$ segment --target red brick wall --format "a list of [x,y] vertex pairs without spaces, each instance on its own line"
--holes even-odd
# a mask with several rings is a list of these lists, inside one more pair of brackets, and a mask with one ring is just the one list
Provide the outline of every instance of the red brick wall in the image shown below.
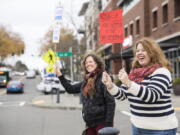
[[[172,34],[180,31],[180,20],[175,21],[174,18],[174,0],[168,0],[168,21],[167,25],[163,25],[162,18],[162,3],[167,0],[152,0],[150,1],[150,5],[151,19],[152,17],[152,12],[151,12],[153,8],[158,7],[158,29],[156,31],[152,31],[152,25],[151,26],[151,37],[155,38],[156,39],[162,38]],[[152,22],[150,23],[152,24]]]
[[[128,35],[130,35],[130,23],[133,22],[133,27],[134,25],[133,29],[134,33],[133,31],[134,34],[132,35],[133,37],[133,41],[135,41],[139,39],[145,35],[144,29],[145,25],[144,20],[144,0],[143,2],[142,0],[138,3],[130,10],[123,16],[123,22],[125,27],[125,25],[128,26]],[[140,35],[138,36],[135,34],[136,30],[136,18],[139,17],[140,17]]]
[[[180,31],[180,20],[178,20],[174,21],[174,0],[168,0],[168,24],[164,26],[162,23],[162,3],[167,0],[141,0],[140,2],[133,7],[130,11],[126,13],[123,17],[124,26],[127,25],[128,27],[128,34],[129,36],[130,28],[130,22],[133,21],[134,26],[134,30],[133,40],[134,42],[138,40],[142,37],[152,37],[155,39],[159,39],[167,36]],[[152,20],[153,22],[152,14],[152,10],[157,7],[158,9],[158,25],[157,30],[153,31],[152,28]],[[135,20],[139,15],[140,17],[140,34],[139,36],[135,35],[136,28],[135,25]],[[149,7],[149,11],[148,9]]]

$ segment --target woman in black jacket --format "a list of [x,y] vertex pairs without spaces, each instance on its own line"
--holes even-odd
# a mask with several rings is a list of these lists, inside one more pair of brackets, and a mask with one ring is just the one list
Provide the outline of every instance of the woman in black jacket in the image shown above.
[[113,98],[107,91],[105,86],[102,82],[102,73],[104,70],[104,64],[100,58],[94,54],[93,55],[92,53],[85,56],[83,61],[82,64],[84,71],[84,77],[83,81],[80,82],[75,84],[71,84],[70,81],[65,78],[62,74],[59,68],[57,66],[56,71],[55,71],[62,84],[68,93],[73,94],[77,93],[81,93],[81,97],[83,106],[82,111],[82,115],[87,127],[86,134],[87,135],[98,135],[98,130],[104,127],[111,126],[113,126],[114,115],[115,109],[115,102]]

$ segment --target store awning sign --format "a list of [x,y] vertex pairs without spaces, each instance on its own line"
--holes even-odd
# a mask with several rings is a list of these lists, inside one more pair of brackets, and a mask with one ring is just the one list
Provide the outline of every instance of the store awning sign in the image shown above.
[[133,38],[132,40],[132,35],[127,36],[129,37],[124,38],[124,41],[122,45],[124,49],[132,46]]
[[100,25],[100,44],[111,43],[123,43],[124,37],[123,29],[122,14],[122,9],[117,9],[119,10],[108,11],[100,13],[99,21]]

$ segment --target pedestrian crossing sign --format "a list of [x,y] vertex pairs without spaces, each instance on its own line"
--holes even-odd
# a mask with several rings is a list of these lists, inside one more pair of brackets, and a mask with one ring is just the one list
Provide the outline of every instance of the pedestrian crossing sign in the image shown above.
[[45,54],[43,57],[43,60],[49,64],[47,65],[54,65],[55,64],[57,59],[56,56],[55,52],[53,50],[49,49]]
[[49,65],[46,69],[46,72],[49,73],[54,73],[54,69],[55,70],[53,65]]

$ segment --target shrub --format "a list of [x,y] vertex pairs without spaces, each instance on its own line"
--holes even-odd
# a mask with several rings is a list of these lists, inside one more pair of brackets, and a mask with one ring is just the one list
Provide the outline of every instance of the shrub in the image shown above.
[[173,86],[174,85],[180,84],[180,78],[176,78],[173,82]]

